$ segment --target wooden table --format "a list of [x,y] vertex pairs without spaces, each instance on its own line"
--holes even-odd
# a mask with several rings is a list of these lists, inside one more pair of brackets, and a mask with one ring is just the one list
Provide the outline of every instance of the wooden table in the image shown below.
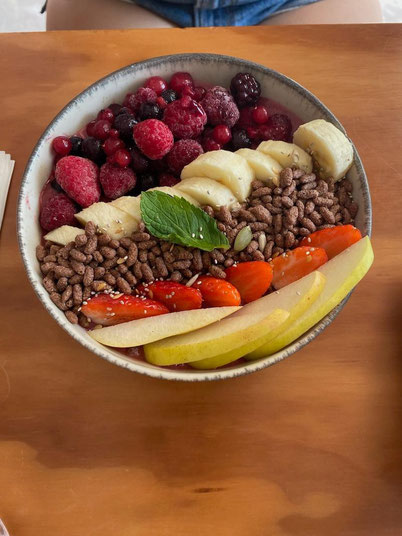
[[[402,476],[401,245],[402,25],[359,26],[272,27],[227,29],[189,29],[0,35],[0,146],[17,160],[0,241],[0,340],[0,514],[13,536],[85,536],[108,534],[123,536],[394,536],[402,532],[401,488]],[[92,355],[69,337],[46,313],[27,281],[19,255],[15,233],[15,209],[21,175],[36,138],[60,108],[86,86],[111,71],[137,60],[169,53],[194,51],[227,53],[260,62],[294,78],[323,100],[342,122],[357,145],[368,173],[373,200],[375,264],[335,322],[317,339],[292,358],[259,373],[229,381],[195,384],[158,381],[120,369]]]

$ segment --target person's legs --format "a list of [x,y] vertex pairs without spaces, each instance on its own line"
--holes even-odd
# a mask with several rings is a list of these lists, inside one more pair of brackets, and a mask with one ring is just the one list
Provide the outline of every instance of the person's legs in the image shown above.
[[264,25],[325,24],[364,23],[379,23],[383,21],[379,0],[321,0],[321,1],[287,12],[277,15],[265,20],[260,24]]
[[92,29],[148,28],[163,28],[174,27],[174,24],[151,12],[136,5],[124,2],[120,0],[48,0],[47,11],[47,30],[69,30]]

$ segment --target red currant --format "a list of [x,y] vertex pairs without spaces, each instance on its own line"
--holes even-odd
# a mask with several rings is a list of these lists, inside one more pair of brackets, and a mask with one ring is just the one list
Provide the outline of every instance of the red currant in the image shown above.
[[173,75],[170,81],[170,89],[174,90],[176,93],[181,94],[184,88],[187,86],[193,87],[194,85],[193,78],[189,73],[185,72],[177,72],[173,74]]
[[267,122],[269,116],[266,107],[262,106],[256,106],[252,111],[252,118],[256,124],[263,124]]
[[86,131],[89,137],[94,137],[94,128],[96,121],[97,120],[93,120],[88,123],[86,127]]
[[191,86],[185,86],[182,91],[181,94],[181,96],[188,96],[192,98],[194,98],[195,94],[194,88]]
[[206,93],[206,91],[203,87],[199,86],[198,86],[194,88],[194,99],[199,102],[202,100]]
[[111,155],[117,151],[119,149],[121,149],[125,147],[124,143],[121,139],[109,137],[105,141],[102,146],[104,151],[106,155]]
[[211,151],[219,150],[223,147],[213,139],[212,138],[208,138],[204,141],[203,146],[203,147],[206,152]]
[[118,138],[119,136],[119,132],[118,130],[113,128],[109,132],[109,137],[112,138]]
[[228,126],[221,124],[223,125],[219,125],[215,126],[212,132],[212,136],[215,142],[221,145],[224,145],[230,141],[232,136],[231,132]]
[[145,84],[145,87],[152,89],[158,96],[166,90],[168,86],[167,82],[161,77],[159,76],[153,76],[148,79]]
[[109,121],[103,120],[97,120],[94,125],[93,128],[93,136],[98,139],[103,140],[105,140],[108,136],[111,129],[111,125]]
[[105,120],[111,123],[113,122],[114,118],[114,114],[110,108],[105,108],[107,109],[102,109],[98,114],[97,119],[100,120]]
[[130,164],[131,160],[131,156],[129,151],[126,149],[121,148],[123,149],[119,149],[114,153],[113,158],[114,163],[121,167],[126,167]]
[[253,139],[257,138],[259,132],[257,128],[250,126],[251,127],[246,127],[246,131],[249,138]]
[[156,100],[156,104],[160,107],[159,108],[163,110],[164,109],[167,107],[167,103],[164,98],[159,96]]
[[70,152],[72,148],[72,144],[68,137],[64,136],[59,136],[55,138],[54,138],[52,142],[52,146],[57,155],[64,156],[68,155]]

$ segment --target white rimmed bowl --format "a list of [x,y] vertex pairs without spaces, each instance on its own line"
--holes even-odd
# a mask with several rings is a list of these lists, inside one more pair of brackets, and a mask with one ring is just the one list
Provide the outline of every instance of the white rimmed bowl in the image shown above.
[[[228,56],[209,54],[180,54],[160,57],[132,64],[109,75],[87,88],[63,108],[42,134],[31,155],[23,176],[18,203],[17,222],[19,246],[28,277],[37,295],[49,313],[72,337],[98,356],[127,369],[157,378],[188,381],[201,381],[230,378],[257,371],[288,357],[307,344],[329,325],[345,304],[348,297],[316,325],[292,344],[271,356],[247,363],[236,363],[221,370],[199,371],[184,368],[168,369],[151,365],[145,362],[127,357],[118,351],[104,346],[92,340],[83,328],[69,323],[62,312],[53,304],[43,286],[41,274],[34,250],[42,237],[39,225],[39,193],[50,172],[53,158],[50,140],[57,135],[76,132],[93,118],[97,112],[112,102],[121,102],[126,93],[142,85],[148,77],[158,75],[168,78],[174,71],[188,71],[198,80],[228,87],[231,79],[237,72],[250,72],[260,81],[263,96],[268,96],[299,116],[303,122],[318,118],[326,119],[345,132],[338,120],[315,96],[294,81],[279,73],[256,63]],[[364,235],[371,234],[371,204],[367,178],[358,153],[354,147],[354,163],[348,174],[354,188],[354,197],[360,206],[355,224]]]

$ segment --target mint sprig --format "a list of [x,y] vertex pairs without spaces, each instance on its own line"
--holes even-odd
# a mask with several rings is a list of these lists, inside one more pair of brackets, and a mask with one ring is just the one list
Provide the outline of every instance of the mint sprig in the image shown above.
[[217,227],[217,222],[201,209],[193,205],[182,197],[172,196],[160,191],[155,190],[142,192],[140,205],[142,218],[149,232],[160,239],[183,246],[198,248],[205,251],[211,251],[216,248],[229,248],[229,242],[226,236]]

